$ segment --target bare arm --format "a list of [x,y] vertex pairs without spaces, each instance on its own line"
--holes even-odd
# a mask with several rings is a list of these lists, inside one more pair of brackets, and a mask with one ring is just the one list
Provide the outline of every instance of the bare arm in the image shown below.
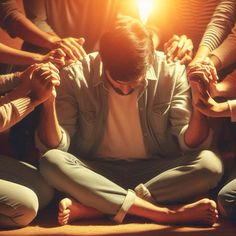
[[60,143],[62,138],[62,133],[61,128],[58,121],[56,109],[55,104],[55,99],[53,96],[50,100],[43,104],[40,115],[40,120],[37,131],[37,134],[40,140],[45,146],[49,148],[53,148],[57,147]]
[[0,62],[11,64],[24,65],[28,65],[36,63],[49,62],[53,62],[51,63],[57,64],[58,67],[65,65],[65,55],[66,55],[62,49],[55,49],[44,55],[39,54],[37,53],[33,53],[25,51],[12,48],[0,43]]
[[43,60],[43,55],[35,53],[32,53],[16,49],[12,48],[0,43],[0,62],[5,63],[12,64],[27,65],[35,63],[42,62]]
[[196,147],[205,141],[209,134],[209,126],[207,118],[202,114],[195,108],[193,108],[192,116],[191,117],[188,128],[185,133],[185,142],[189,147],[194,148]]

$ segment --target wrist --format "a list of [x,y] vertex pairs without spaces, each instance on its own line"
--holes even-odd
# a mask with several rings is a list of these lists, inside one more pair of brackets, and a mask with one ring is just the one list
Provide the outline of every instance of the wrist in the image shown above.
[[33,59],[33,63],[42,63],[44,61],[45,57],[46,56],[41,54],[35,53],[34,52]]
[[210,59],[214,65],[217,71],[221,69],[222,65],[221,61],[220,60],[216,55],[212,54],[210,55]]
[[60,38],[56,35],[49,33],[48,32],[49,36],[49,39],[48,37],[50,45],[49,48],[52,49],[56,48],[58,46],[58,42],[62,39]]
[[55,97],[51,95],[48,99],[43,102],[42,106],[46,109],[50,109],[55,106]]

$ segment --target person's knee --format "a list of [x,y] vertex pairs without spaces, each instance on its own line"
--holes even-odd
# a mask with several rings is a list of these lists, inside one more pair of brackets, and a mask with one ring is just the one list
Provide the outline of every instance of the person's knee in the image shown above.
[[208,150],[205,150],[201,152],[200,156],[200,160],[198,163],[198,167],[200,171],[201,176],[208,185],[211,189],[212,188],[216,187],[222,177],[223,173],[223,165],[219,156],[213,152]]
[[24,227],[30,224],[34,219],[37,215],[37,211],[33,206],[31,207],[27,206],[23,206],[22,209],[22,214],[18,217],[17,221],[16,219],[17,227]]
[[235,214],[236,208],[235,210],[236,198],[235,190],[230,188],[230,187],[226,185],[226,186],[222,188],[218,194],[217,200],[218,204],[218,207],[221,214],[226,217],[231,218],[236,218]]
[[52,149],[48,151],[41,157],[40,162],[40,164],[44,164],[43,165],[47,163],[56,163],[56,160],[58,160],[58,156],[60,155],[61,151],[57,149]]
[[22,195],[23,196],[24,196],[23,202],[21,199],[16,205],[17,206],[12,207],[11,214],[9,217],[11,218],[12,225],[11,223],[7,226],[16,228],[23,227],[24,227],[28,225],[34,220],[37,215],[39,207],[38,199],[35,193],[31,190],[23,190]]
[[59,164],[60,160],[59,156],[60,154],[60,150],[54,149],[48,151],[40,158],[39,165],[39,169],[41,174],[45,177],[45,174],[47,178],[47,173],[50,173],[54,171],[55,169]]

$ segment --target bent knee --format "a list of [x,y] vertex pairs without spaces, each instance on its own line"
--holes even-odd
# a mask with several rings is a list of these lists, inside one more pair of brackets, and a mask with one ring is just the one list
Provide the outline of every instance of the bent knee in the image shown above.
[[52,149],[48,151],[40,158],[40,163],[49,162],[53,163],[57,158],[58,160],[58,156],[60,156],[63,152],[57,149]]
[[223,216],[230,218],[236,218],[235,214],[236,212],[236,194],[235,189],[230,189],[229,186],[226,185],[224,188],[222,188],[218,194],[217,200],[220,212]]
[[24,227],[28,225],[34,220],[37,215],[38,210],[39,206],[38,199],[36,195],[33,191],[24,191],[24,189],[22,193],[21,193],[24,198],[24,199],[20,198],[15,200],[15,203],[12,205],[8,204],[4,206],[4,210],[1,215],[1,221],[0,223],[2,227],[11,228],[17,228]]
[[16,217],[14,220],[16,223],[18,227],[24,227],[28,225],[34,220],[37,215],[37,211],[38,212],[34,207],[23,206],[21,211],[22,211],[21,215]]
[[216,187],[223,175],[223,166],[222,162],[220,158],[217,154],[213,152],[208,150],[205,150],[200,153],[200,159],[198,163],[198,169],[200,170],[201,174],[201,175],[205,180],[206,182],[208,179],[208,183],[210,187]]

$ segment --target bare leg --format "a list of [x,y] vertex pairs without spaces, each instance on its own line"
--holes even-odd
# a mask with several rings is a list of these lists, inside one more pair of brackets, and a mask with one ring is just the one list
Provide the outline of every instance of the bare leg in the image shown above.
[[[157,223],[166,224],[190,224],[212,225],[216,222],[218,217],[218,213],[216,207],[216,203],[212,200],[205,198],[195,202],[189,204],[168,208],[155,205],[142,199],[137,197],[132,207],[129,209],[128,214],[139,216],[144,218],[149,219]],[[63,198],[59,204],[58,222],[62,225],[64,225],[72,221],[79,219],[93,218],[97,218],[103,216],[103,214],[95,209],[87,207],[81,204],[75,200],[68,198]]]
[[170,208],[162,207],[155,205],[137,197],[135,202],[131,208],[130,208],[128,213],[134,215],[143,217],[154,221],[154,222],[166,224],[190,224],[213,225],[217,221],[218,217],[218,213],[216,208],[216,204],[214,201],[207,198],[202,199],[193,203],[188,204],[179,206],[175,206]]
[[85,219],[98,218],[104,216],[104,214],[100,213],[100,212],[93,208],[87,207],[83,205],[74,199],[72,198],[65,198],[61,200],[59,204],[58,215],[58,221],[60,225],[64,225],[70,222],[80,219]]

